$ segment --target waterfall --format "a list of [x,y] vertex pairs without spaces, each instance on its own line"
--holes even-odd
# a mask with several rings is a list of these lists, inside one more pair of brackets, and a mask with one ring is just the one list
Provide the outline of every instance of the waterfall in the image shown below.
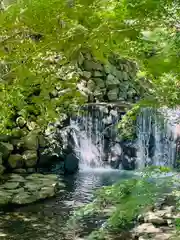
[[137,118],[137,144],[138,148],[137,155],[137,164],[139,168],[143,168],[148,165],[163,166],[175,167],[176,143],[176,126],[180,111],[176,109],[161,108],[157,110],[150,108],[142,108]]
[[107,147],[105,136],[108,132],[109,139],[113,140],[113,130],[112,126],[118,121],[119,117],[118,110],[116,109],[110,111],[107,106],[83,106],[82,112],[80,108],[78,115],[75,119],[71,119],[70,121],[71,135],[74,141],[74,151],[77,157],[79,158],[81,167],[91,167],[96,168],[107,167],[112,158],[110,150],[106,155],[107,148],[113,146],[113,145],[110,141]]

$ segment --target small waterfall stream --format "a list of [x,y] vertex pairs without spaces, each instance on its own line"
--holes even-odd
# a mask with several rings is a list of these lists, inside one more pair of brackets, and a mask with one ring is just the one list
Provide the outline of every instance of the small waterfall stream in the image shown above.
[[[114,147],[116,148],[116,151],[120,151],[112,143],[113,139],[114,141],[113,124],[118,121],[120,116],[117,109],[111,110],[109,111],[107,107],[99,106],[89,106],[84,109],[75,120],[71,119],[70,122],[70,126],[72,130],[71,134],[74,140],[74,151],[76,155],[80,160],[80,165],[83,166],[97,168],[104,167],[108,167],[109,164],[107,164],[113,157],[110,150],[107,155],[107,148]],[[112,141],[107,143],[107,139],[104,138],[107,137],[107,133],[110,140]]]
[[179,110],[175,109],[162,108],[157,110],[150,108],[141,109],[137,119],[137,144],[138,148],[137,155],[137,164],[139,168],[143,168],[148,165],[176,167],[176,128],[180,112]]
[[136,153],[129,156],[125,149],[133,147],[130,140],[126,146],[120,137],[115,125],[122,117],[123,113],[118,107],[114,107],[93,105],[87,105],[82,108],[76,117],[71,119],[70,122],[71,136],[73,140],[73,151],[79,160],[80,168],[105,168],[107,167],[120,168],[128,170],[132,170],[136,168],[142,169],[147,166],[164,166],[175,167],[177,166],[176,159],[176,152],[177,124],[180,114],[180,110],[164,108],[156,109],[148,107],[146,108],[142,108],[139,113],[136,120],[137,134],[135,148]]

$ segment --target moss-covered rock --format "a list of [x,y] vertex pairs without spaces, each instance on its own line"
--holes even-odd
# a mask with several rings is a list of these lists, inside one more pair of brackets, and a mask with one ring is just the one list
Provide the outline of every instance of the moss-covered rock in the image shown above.
[[33,203],[38,200],[43,199],[50,197],[53,197],[60,189],[64,188],[64,187],[63,183],[60,183],[60,179],[58,179],[56,175],[50,174],[46,175],[40,174],[34,174],[26,176],[26,174],[24,177],[18,174],[13,174],[6,176],[6,180],[8,181],[1,185],[0,186],[0,206],[4,206],[8,204],[19,204],[17,205]]
[[23,139],[24,145],[24,149],[29,150],[37,150],[38,148],[38,134],[35,132],[30,132],[29,134],[24,137],[23,137],[22,141]]
[[2,157],[4,160],[8,159],[9,156],[13,150],[14,149],[12,144],[5,142],[0,142],[0,152],[2,153]]
[[38,158],[37,153],[37,151],[33,150],[28,150],[24,152],[23,155],[24,162],[26,167],[35,167],[37,163]]
[[24,164],[22,155],[18,154],[11,154],[9,158],[8,159],[8,165],[12,168],[22,168]]

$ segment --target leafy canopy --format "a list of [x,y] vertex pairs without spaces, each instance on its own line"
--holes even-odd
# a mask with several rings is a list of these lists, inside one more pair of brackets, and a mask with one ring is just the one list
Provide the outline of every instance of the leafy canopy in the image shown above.
[[[180,6],[179,1],[169,0],[85,0],[21,0],[16,4],[12,4],[4,11],[0,11],[0,61],[1,65],[0,74],[0,132],[12,127],[13,120],[18,111],[22,115],[28,118],[34,114],[38,118],[37,122],[41,125],[45,124],[49,121],[56,118],[59,113],[69,109],[70,104],[75,105],[83,102],[84,100],[76,88],[77,79],[73,78],[67,82],[60,81],[61,89],[71,88],[71,91],[59,98],[58,102],[59,112],[55,111],[57,103],[49,99],[49,93],[59,81],[57,77],[57,70],[62,64],[70,62],[77,58],[78,54],[83,49],[89,49],[100,61],[106,61],[107,57],[112,53],[116,53],[124,57],[135,60],[138,64],[140,69],[138,77],[143,79],[148,95],[152,99],[163,105],[179,105],[180,83],[179,77],[180,71],[180,60],[179,56],[180,42],[180,33],[178,23],[180,16]],[[46,61],[49,55],[55,55],[63,52],[64,57],[59,60],[59,65],[54,65],[50,64]]]

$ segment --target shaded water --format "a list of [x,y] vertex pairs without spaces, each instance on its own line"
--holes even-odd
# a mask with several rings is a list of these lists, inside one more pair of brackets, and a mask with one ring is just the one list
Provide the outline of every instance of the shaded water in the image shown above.
[[41,202],[27,206],[21,207],[12,211],[9,211],[5,213],[0,213],[0,239],[5,240],[51,240],[61,240],[66,239],[68,240],[73,239],[72,235],[65,230],[66,224],[72,210],[81,205],[87,203],[91,201],[93,196],[93,191],[99,187],[106,185],[110,185],[115,182],[121,179],[131,178],[133,172],[118,171],[114,170],[94,169],[87,169],[77,173],[76,175],[66,176],[63,179],[66,185],[65,192],[60,193],[54,198]]

